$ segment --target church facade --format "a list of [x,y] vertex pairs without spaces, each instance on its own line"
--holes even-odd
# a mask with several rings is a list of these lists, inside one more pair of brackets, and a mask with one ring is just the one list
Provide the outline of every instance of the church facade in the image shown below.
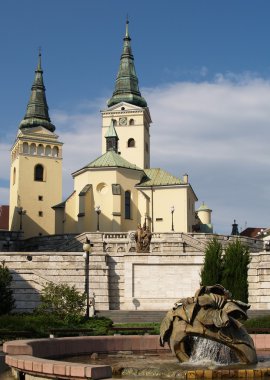
[[186,173],[181,179],[160,168],[150,168],[150,154],[151,148],[150,135],[151,115],[146,101],[140,93],[131,46],[131,40],[127,20],[122,54],[114,91],[105,109],[101,111],[102,121],[102,155],[73,173],[74,191],[66,200],[62,201],[62,144],[55,133],[55,129],[49,117],[43,81],[40,57],[25,118],[20,125],[18,135],[12,150],[10,201],[10,230],[22,229],[26,237],[48,234],[60,234],[102,231],[120,232],[135,230],[138,225],[145,225],[153,232],[190,232],[195,231],[212,232],[211,210],[204,205],[196,212],[194,203],[198,200]]

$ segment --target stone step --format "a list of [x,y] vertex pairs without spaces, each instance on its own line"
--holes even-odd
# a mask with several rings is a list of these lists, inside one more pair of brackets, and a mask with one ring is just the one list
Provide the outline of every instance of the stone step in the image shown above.
[[[107,311],[103,311],[97,312],[97,316],[103,316],[111,319],[115,323],[128,323],[157,322],[161,322],[165,315],[167,311],[134,311],[112,310]],[[270,310],[249,310],[248,313],[249,318],[255,318],[270,315]]]
[[166,311],[124,311],[112,310],[110,311],[101,311],[96,314],[99,316],[103,316],[111,319],[115,323],[126,323],[131,322],[129,323],[156,322],[161,322],[166,313]]

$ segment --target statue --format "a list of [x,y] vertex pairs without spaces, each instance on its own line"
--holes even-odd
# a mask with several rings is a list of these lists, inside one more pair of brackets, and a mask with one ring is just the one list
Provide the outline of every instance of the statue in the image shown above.
[[152,234],[149,227],[146,227],[146,225],[144,222],[143,229],[139,223],[138,226],[136,233],[135,232],[136,250],[138,252],[144,252],[146,253],[150,251],[150,246],[152,235]]
[[221,285],[217,284],[213,286],[203,286],[196,292],[194,297],[183,298],[176,302],[173,308],[167,313],[160,326],[160,343],[162,347],[166,341],[168,343],[172,351],[177,357],[180,362],[188,361],[192,351],[193,341],[192,337],[196,336],[201,337],[218,342],[230,347],[240,362],[245,363],[257,363],[257,357],[253,341],[240,321],[247,319],[247,310],[250,306],[240,301],[231,299],[231,293]]
[[90,298],[89,303],[89,315],[90,317],[94,317],[95,315],[95,294],[93,291],[93,297]]

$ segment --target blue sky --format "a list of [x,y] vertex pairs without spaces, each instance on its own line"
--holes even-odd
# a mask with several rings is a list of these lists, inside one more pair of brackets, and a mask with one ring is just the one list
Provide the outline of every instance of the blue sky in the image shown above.
[[16,135],[19,123],[24,116],[37,61],[38,47],[42,47],[42,59],[47,96],[51,118],[64,145],[64,182],[65,196],[71,192],[73,183],[70,173],[97,157],[101,153],[100,129],[101,121],[99,110],[106,107],[106,101],[112,94],[121,54],[126,15],[129,14],[132,45],[141,92],[148,102],[153,121],[151,132],[151,167],[159,166],[178,176],[188,172],[191,183],[200,201],[205,201],[213,210],[213,220],[216,232],[230,233],[233,219],[237,219],[241,228],[248,226],[268,226],[270,190],[269,172],[270,104],[270,50],[269,46],[270,26],[269,20],[270,8],[269,1],[232,0],[176,1],[139,0],[135,1],[109,0],[44,0],[2,0],[0,7],[0,41],[1,49],[0,72],[0,147],[1,151],[0,180],[0,204],[8,204],[9,158],[9,149]]

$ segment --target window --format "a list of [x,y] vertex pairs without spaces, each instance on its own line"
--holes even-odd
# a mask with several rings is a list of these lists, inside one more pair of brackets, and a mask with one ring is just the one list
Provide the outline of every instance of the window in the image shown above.
[[59,148],[56,146],[54,146],[52,150],[52,156],[54,157],[58,157],[59,153]]
[[44,155],[44,146],[41,144],[39,144],[37,148],[37,154],[40,155]]
[[128,147],[135,147],[135,140],[132,138],[131,137],[128,141]]
[[34,180],[37,181],[43,181],[44,179],[44,169],[42,165],[41,164],[37,164],[35,167],[34,172]]
[[113,120],[113,126],[117,126],[117,120],[113,119],[112,122]]
[[43,211],[39,211],[38,213],[39,217],[43,217]]
[[47,156],[51,156],[52,152],[51,148],[48,144],[45,149],[45,155]]
[[16,182],[16,169],[14,166],[13,173],[13,186]]
[[29,147],[27,142],[24,142],[23,145],[23,153],[28,154],[29,152]]
[[41,195],[39,195],[38,198],[39,201],[43,201],[43,196]]
[[130,191],[126,191],[125,194],[125,219],[131,219],[131,193]]
[[30,146],[30,154],[34,155],[35,153],[36,155],[36,146],[33,142]]
[[130,119],[129,121],[129,125],[132,126],[134,125],[134,119]]
[[145,149],[148,154],[149,148],[148,143],[146,141],[145,145]]
[[115,195],[121,195],[121,189],[120,184],[112,184],[112,194]]

